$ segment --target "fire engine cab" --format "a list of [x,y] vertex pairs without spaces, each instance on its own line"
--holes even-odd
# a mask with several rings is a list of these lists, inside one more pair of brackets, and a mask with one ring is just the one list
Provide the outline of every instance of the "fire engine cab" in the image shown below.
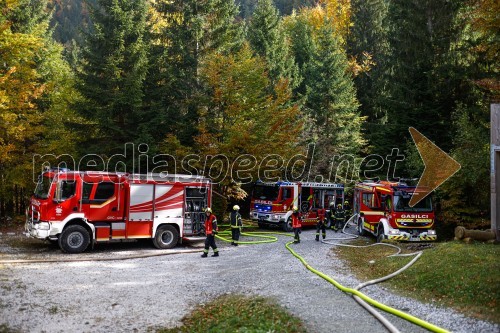
[[409,186],[402,182],[397,182],[381,181],[375,182],[365,181],[355,185],[354,194],[353,211],[359,234],[364,236],[367,232],[377,237],[377,241],[380,242],[384,239],[389,239],[401,241],[434,241],[438,238],[434,229],[435,221],[431,197],[427,196],[413,207],[410,207],[409,202],[412,196],[420,196],[424,193],[417,192],[415,186]]
[[309,226],[316,225],[318,218],[318,210],[323,206],[327,211],[331,203],[336,204],[343,204],[344,200],[344,185],[333,183],[297,182],[266,182],[258,181],[254,185],[251,201],[250,217],[258,222],[259,227],[270,225],[281,226],[284,231],[292,231],[292,226],[291,217],[293,206],[298,206],[301,215],[303,226]]
[[40,177],[27,211],[26,232],[27,236],[57,242],[63,252],[78,253],[85,251],[88,246],[100,242],[130,239],[151,239],[156,247],[163,249],[173,247],[184,238],[202,234],[205,219],[204,208],[211,204],[211,182],[206,178],[183,175],[109,173],[105,172],[73,172],[66,169],[54,169],[44,172]]

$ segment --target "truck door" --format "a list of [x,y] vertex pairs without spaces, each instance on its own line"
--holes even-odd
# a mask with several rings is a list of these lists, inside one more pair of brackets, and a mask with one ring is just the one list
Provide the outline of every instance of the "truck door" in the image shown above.
[[87,219],[91,222],[108,221],[106,222],[120,221],[124,221],[124,201],[125,199],[123,185],[118,183],[118,179],[106,179],[101,181],[97,181],[94,179],[86,178],[82,185],[81,207]]
[[285,186],[287,187],[281,187],[281,199],[280,204],[282,204],[281,211],[286,211],[292,208],[293,208],[294,190],[294,188],[290,186]]
[[300,209],[302,213],[308,213],[309,211],[312,207],[314,198],[313,191],[312,187],[302,187],[302,189],[300,197]]
[[50,216],[49,220],[55,220],[60,221],[65,219],[70,214],[78,211],[77,186],[77,182],[74,177],[62,178],[58,177],[56,181],[56,186],[53,200],[51,204],[55,205],[55,209],[53,211],[53,215]]

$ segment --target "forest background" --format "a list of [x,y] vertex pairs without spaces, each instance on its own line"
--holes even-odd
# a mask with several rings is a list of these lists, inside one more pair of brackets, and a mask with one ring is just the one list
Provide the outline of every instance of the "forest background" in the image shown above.
[[[355,180],[371,177],[419,177],[424,167],[407,130],[412,125],[460,163],[463,168],[433,194],[441,227],[451,228],[458,224],[473,227],[489,226],[489,106],[499,100],[499,1],[490,0],[242,0],[0,0],[0,223],[24,213],[37,169],[36,156],[69,156],[87,163],[86,169],[103,170],[104,162],[127,154],[125,144],[131,143],[138,160],[123,157],[118,167],[129,172],[150,170],[153,157],[172,155],[177,161],[189,160],[184,169],[203,171],[213,177],[228,170],[217,158],[223,155],[243,169],[246,181],[259,179],[258,163],[267,167],[272,178],[301,178],[268,156],[278,156],[285,162],[300,154],[314,160],[307,174],[352,185]],[[241,202],[248,190],[237,177],[224,177],[216,187],[217,212],[222,213],[228,203]],[[374,171],[370,156],[388,157],[396,149],[404,158],[390,176],[384,167]],[[179,171],[179,167],[160,159],[154,171]],[[211,157],[210,171],[203,165]],[[99,162],[90,168],[92,160]]]

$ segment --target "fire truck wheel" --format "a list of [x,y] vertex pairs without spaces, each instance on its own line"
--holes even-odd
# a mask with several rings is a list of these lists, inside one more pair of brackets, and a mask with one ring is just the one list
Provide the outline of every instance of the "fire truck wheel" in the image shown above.
[[59,238],[59,245],[62,251],[68,253],[80,253],[86,250],[90,242],[90,236],[87,230],[83,226],[77,225],[71,225],[64,229]]
[[360,217],[358,220],[357,226],[359,235],[362,236],[366,236],[366,232],[363,227],[363,221]]
[[154,243],[157,248],[162,249],[167,249],[172,248],[177,245],[179,239],[179,235],[177,231],[173,226],[169,225],[165,225],[158,228],[154,239]]
[[284,224],[283,222],[283,229],[285,232],[289,232],[293,231],[292,224],[292,219],[290,216]]
[[377,236],[377,243],[381,243],[385,238],[383,226],[379,226]]

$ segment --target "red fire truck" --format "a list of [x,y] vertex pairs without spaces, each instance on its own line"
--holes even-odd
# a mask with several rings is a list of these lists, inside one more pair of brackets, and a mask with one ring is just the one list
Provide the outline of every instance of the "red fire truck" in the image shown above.
[[365,181],[355,185],[353,211],[357,224],[359,234],[364,235],[368,233],[372,234],[377,237],[378,243],[384,239],[389,239],[401,241],[434,241],[438,238],[434,229],[435,221],[431,197],[427,196],[416,205],[410,208],[409,202],[412,196],[419,196],[424,194],[417,192],[415,186],[409,186],[402,182],[379,181],[375,182]]
[[85,251],[88,246],[100,242],[129,239],[151,239],[157,248],[172,248],[185,237],[196,236],[202,233],[205,216],[202,210],[211,204],[211,182],[206,178],[182,175],[106,173],[107,172],[74,172],[64,169],[53,169],[43,173],[40,177],[27,212],[26,231],[27,236],[57,242],[62,251],[69,253],[79,253]]
[[299,208],[302,218],[302,225],[307,226],[316,225],[318,218],[318,209],[322,207],[328,210],[330,203],[339,204],[343,204],[344,200],[344,185],[333,183],[295,182],[264,182],[258,181],[254,185],[251,201],[250,217],[258,222],[259,227],[270,225],[280,226],[286,231],[292,231],[291,220],[292,209],[294,205]]

